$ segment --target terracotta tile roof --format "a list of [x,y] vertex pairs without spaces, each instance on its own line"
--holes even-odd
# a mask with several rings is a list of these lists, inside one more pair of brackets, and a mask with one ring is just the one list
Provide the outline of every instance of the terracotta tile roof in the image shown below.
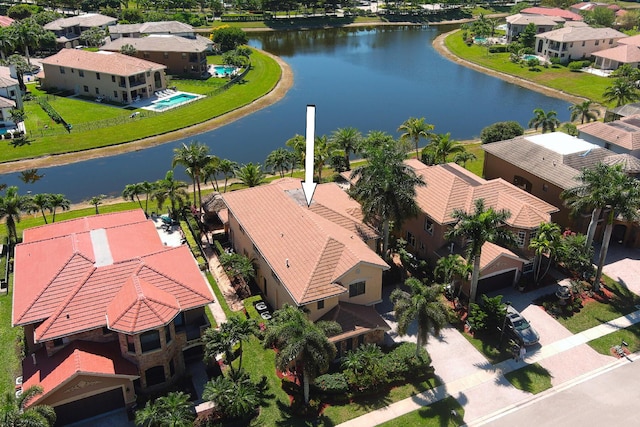
[[580,139],[558,132],[531,136],[522,136],[509,140],[501,141],[483,145],[482,148],[487,152],[562,189],[572,188],[578,183],[576,178],[583,167],[591,167],[602,161],[606,157],[615,153],[608,150]]
[[537,26],[554,26],[560,23],[564,23],[565,19],[560,17],[532,14],[523,14],[519,13],[507,17],[506,19],[507,23],[514,25],[528,25],[530,22]]
[[[101,51],[99,52],[93,52],[77,49],[62,49],[57,53],[40,61],[44,65],[68,67],[81,70],[97,72],[120,76],[128,76],[146,72],[152,70],[165,70],[166,66],[149,61],[118,53]],[[43,68],[46,76],[46,69]]]
[[529,7],[531,8],[526,8],[520,11],[520,13],[527,14],[536,14],[550,16],[555,16],[564,18],[568,20],[578,21],[582,21],[583,17],[580,15],[570,11],[558,8],[534,7]]
[[621,45],[630,45],[640,47],[640,34],[636,34],[638,35],[626,37],[618,40],[617,43]]
[[528,261],[519,257],[513,252],[507,249],[492,243],[487,242],[482,246],[480,264],[481,272],[495,262],[501,257],[507,257],[523,262],[523,263]]
[[536,35],[536,38],[546,39],[561,42],[570,42],[594,40],[619,39],[627,37],[625,34],[610,28],[594,28],[586,26],[565,26],[565,27]]
[[99,27],[116,23],[118,19],[111,17],[95,13],[84,14],[65,18],[60,18],[48,23],[43,26],[44,30],[57,31],[64,30],[64,29],[76,26],[87,28],[94,27]]
[[0,15],[0,27],[6,27],[10,25],[15,21],[11,18],[7,16]]
[[158,21],[154,22],[149,22],[134,24],[120,24],[109,27],[110,34],[127,34],[131,33],[150,34],[165,34],[188,33],[194,31],[192,26],[178,21]]
[[373,306],[367,306],[343,302],[339,302],[336,306],[319,319],[319,321],[334,321],[338,323],[342,326],[342,333],[328,338],[332,342],[337,342],[375,330],[389,331],[391,329],[382,316],[377,312]]
[[[213,300],[212,294],[188,248],[184,246],[169,248],[163,246],[152,221],[135,222],[138,214],[124,213],[102,215],[50,225],[61,235],[44,231],[48,226],[40,227],[32,233],[26,232],[25,242],[16,246],[13,305],[13,325],[22,325],[43,321],[35,330],[35,340],[43,341],[106,326],[108,308],[114,322],[116,313],[121,313],[119,327],[132,330],[148,329],[165,325],[172,309],[186,310],[202,306]],[[158,313],[155,320],[144,310],[138,311],[138,317],[124,316],[123,308],[131,299],[113,302],[118,298],[131,296],[123,288],[137,282],[142,284],[140,289],[147,298],[144,304]],[[70,234],[74,224],[83,232]],[[106,227],[87,231],[87,227]],[[103,260],[102,264],[97,264],[96,259]],[[118,226],[117,217],[123,222]],[[110,264],[103,261],[111,258]]]
[[609,49],[607,49],[593,53],[593,56],[600,57],[623,63],[629,64],[634,63],[640,62],[640,47],[633,45],[622,45]]
[[25,358],[23,362],[23,389],[39,384],[44,390],[43,394],[30,401],[28,405],[32,405],[49,396],[68,381],[80,375],[97,376],[107,376],[134,379],[139,377],[137,367],[131,362],[123,358],[118,342],[101,343],[80,341],[75,341],[49,358],[44,348],[35,353],[37,364],[34,365],[32,357]]
[[623,148],[627,150],[632,151],[640,149],[640,115],[633,115],[614,121],[605,123],[597,121],[589,123],[579,126],[580,135],[585,134],[610,143]]
[[137,51],[162,52],[177,52],[200,53],[205,52],[213,42],[201,37],[193,39],[174,35],[151,35],[146,37],[134,38],[125,37],[116,39],[103,45],[100,50],[119,52],[123,46],[128,44],[133,46]]
[[298,305],[304,304],[344,293],[346,289],[338,283],[343,275],[360,263],[372,264],[384,269],[389,267],[361,239],[363,235],[376,235],[374,231],[348,213],[355,205],[335,183],[317,185],[311,208],[307,208],[299,179],[282,179],[268,185],[222,194],[229,211],[229,216],[236,219]]
[[484,199],[486,207],[492,207],[497,210],[505,209],[510,211],[512,215],[507,221],[508,225],[523,229],[537,228],[541,222],[550,222],[550,214],[557,211],[557,208],[541,200],[521,189],[501,179],[496,179],[489,181],[483,179],[454,163],[431,166],[427,166],[413,158],[405,163],[412,167],[423,179],[428,185],[416,188],[418,205],[422,211],[435,221],[441,224],[446,224],[455,222],[453,215],[454,210],[459,209],[469,212],[473,210],[476,199]]

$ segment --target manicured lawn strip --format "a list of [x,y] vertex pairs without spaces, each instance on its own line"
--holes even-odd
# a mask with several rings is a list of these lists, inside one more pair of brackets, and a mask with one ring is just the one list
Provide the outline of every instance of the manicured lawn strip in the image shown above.
[[[464,409],[452,396],[436,402],[430,405],[396,418],[380,425],[382,427],[404,427],[411,426],[434,427],[446,427],[450,426],[455,427],[461,425],[464,418]],[[451,415],[453,410],[458,416]]]
[[217,328],[218,326],[216,321],[209,307],[207,306],[205,306],[205,313],[210,323],[212,328]]
[[[507,350],[500,351],[498,347],[500,338],[499,334],[492,335],[481,339],[464,332],[462,336],[466,338],[479,352],[483,354],[488,361],[492,364],[497,364],[507,359],[511,356]],[[504,338],[503,343],[504,348],[509,338]]]
[[570,331],[575,334],[628,314],[636,310],[635,305],[640,303],[640,297],[634,294],[626,288],[611,279],[611,278],[604,276],[606,285],[615,295],[609,303],[603,303],[596,301],[586,301],[582,309],[578,313],[574,313],[571,317],[558,317],[557,320]]
[[539,71],[530,71],[527,67],[512,63],[509,59],[509,53],[488,53],[487,48],[475,44],[469,47],[463,42],[460,31],[447,36],[445,43],[447,47],[454,55],[487,68],[515,76],[574,95],[584,97],[600,103],[604,103],[602,95],[606,88],[612,84],[610,79],[587,73],[576,73],[563,66],[556,68],[538,66]]
[[468,152],[472,153],[476,156],[476,160],[470,161],[466,163],[464,167],[479,177],[483,177],[483,172],[485,152],[482,148],[482,143],[474,143],[472,144],[465,144],[465,148]]
[[213,276],[210,272],[207,272],[206,275],[210,285],[213,291],[217,301],[220,305],[224,312],[227,317],[232,316],[234,313],[229,307]]
[[640,324],[634,324],[627,328],[623,329],[593,340],[586,343],[589,345],[595,350],[604,355],[612,355],[611,347],[619,345],[624,341],[628,344],[628,350],[632,353],[636,352],[640,350]]
[[[253,68],[247,75],[244,84],[235,85],[222,94],[200,100],[179,108],[156,115],[103,128],[34,138],[27,144],[15,147],[7,140],[4,145],[0,145],[0,162],[60,153],[78,151],[132,141],[154,135],[158,135],[203,122],[243,106],[268,93],[276,84],[282,74],[278,65],[272,58],[255,51],[251,56]],[[84,117],[92,116],[96,121],[101,117],[100,112],[105,108],[113,108],[117,113],[130,114],[130,110],[83,101],[67,99],[68,102],[75,102],[76,106],[81,105],[81,113],[70,114],[64,119],[70,123],[82,123]],[[32,125],[27,120],[27,129],[32,131],[37,137],[39,129],[35,121]],[[50,122],[39,114],[32,120],[39,120],[42,125]],[[180,90],[180,82],[176,80],[176,85]]]
[[12,289],[12,283],[13,275],[10,275],[10,292],[6,295],[0,295],[0,361],[2,361],[2,368],[0,371],[0,390],[13,392],[14,388],[14,381],[21,371],[21,361],[19,358],[20,351],[17,350],[22,348],[23,330],[20,326],[16,328],[11,327]]
[[537,363],[535,363],[505,374],[505,378],[515,387],[519,389],[533,394],[537,394],[552,387],[550,374],[547,370]]

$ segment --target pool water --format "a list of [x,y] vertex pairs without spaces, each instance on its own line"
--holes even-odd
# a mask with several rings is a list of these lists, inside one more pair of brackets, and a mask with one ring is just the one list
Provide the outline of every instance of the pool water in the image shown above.
[[524,54],[523,59],[527,61],[531,59],[538,59],[537,56],[531,55],[525,55]]
[[236,67],[228,66],[215,66],[214,69],[215,73],[219,75],[229,75],[236,71]]
[[163,111],[194,100],[200,97],[193,94],[184,93],[180,93],[172,96],[168,98],[162,99],[155,102],[147,108],[156,111]]

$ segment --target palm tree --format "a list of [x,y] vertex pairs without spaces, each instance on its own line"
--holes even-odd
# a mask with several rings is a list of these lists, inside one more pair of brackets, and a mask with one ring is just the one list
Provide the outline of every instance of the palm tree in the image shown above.
[[323,135],[315,138],[314,147],[314,168],[317,174],[318,178],[318,183],[322,183],[322,171],[324,167],[327,162],[333,155],[336,150],[336,147],[334,143],[330,141],[327,137]]
[[4,62],[6,59],[6,55],[14,50],[14,40],[12,31],[10,27],[0,27],[0,57]]
[[434,270],[434,275],[444,283],[449,283],[453,286],[457,277],[466,279],[471,271],[471,266],[465,262],[463,258],[456,254],[452,254],[438,259],[436,263],[436,267]]
[[31,68],[29,48],[37,46],[42,32],[41,28],[33,18],[27,18],[10,24],[13,31],[14,41],[23,47],[29,68]]
[[122,194],[123,199],[132,201],[137,200],[141,209],[143,208],[139,195],[145,194],[145,189],[143,188],[141,183],[136,183],[134,184],[126,184]]
[[247,164],[242,166],[236,170],[235,175],[238,180],[245,185],[249,187],[254,187],[259,185],[263,183],[266,177],[265,173],[261,169],[261,165],[250,162]]
[[174,149],[174,156],[172,162],[172,168],[179,164],[184,166],[188,175],[192,177],[193,185],[193,205],[201,210],[201,188],[200,186],[203,175],[203,171],[206,166],[211,160],[211,155],[209,155],[209,147],[196,141],[192,141],[188,146],[183,143],[181,147]]
[[234,176],[235,172],[238,168],[238,163],[227,159],[221,159],[218,166],[219,172],[224,175],[224,192],[228,191],[227,190],[228,179]]
[[436,164],[442,164],[447,162],[447,157],[452,154],[460,153],[466,151],[465,147],[459,142],[450,138],[450,132],[445,134],[436,134],[432,136],[432,144],[429,146],[434,156]]
[[43,217],[45,224],[48,224],[47,218],[45,213],[45,209],[50,209],[50,199],[51,201],[50,195],[46,193],[36,194],[31,197],[32,211],[36,211],[41,213]]
[[537,131],[540,126],[542,129],[542,133],[546,133],[547,131],[554,132],[557,126],[559,126],[560,122],[557,118],[557,113],[553,110],[546,112],[542,108],[537,108],[533,111],[535,116],[529,121],[528,125],[531,129],[532,126]]
[[359,151],[362,140],[362,135],[356,128],[350,127],[345,128],[340,128],[333,132],[330,138],[331,142],[338,148],[344,152],[344,159],[347,171],[351,170],[350,163],[350,154]]
[[364,153],[367,163],[354,169],[351,174],[350,179],[357,182],[349,190],[350,196],[360,202],[365,222],[382,224],[383,244],[382,253],[386,258],[389,239],[389,230],[391,221],[399,228],[405,219],[416,216],[419,211],[416,201],[416,187],[426,185],[422,178],[416,175],[415,171],[404,163],[405,152],[393,141],[379,146],[367,144],[364,149]]
[[249,339],[258,330],[256,321],[252,319],[247,319],[243,316],[233,316],[228,318],[227,322],[223,323],[218,330],[211,328],[207,329],[203,337],[203,342],[205,346],[205,358],[208,360],[214,360],[218,354],[224,354],[226,362],[229,366],[231,371],[235,371],[232,364],[233,358],[233,349],[236,344],[239,344],[239,350],[240,356],[237,371],[242,370],[242,346],[243,342]]
[[598,109],[593,107],[593,101],[588,100],[581,103],[573,105],[569,107],[571,114],[570,120],[573,122],[578,118],[580,118],[582,124],[584,124],[585,120],[588,122],[596,120],[600,113]]
[[9,243],[16,242],[18,238],[16,224],[20,222],[21,218],[21,213],[29,210],[31,206],[31,198],[28,196],[22,196],[18,194],[18,188],[15,186],[11,186],[6,189],[4,196],[0,196],[0,220],[4,219],[9,239]]
[[305,404],[309,403],[309,386],[312,380],[319,374],[327,371],[330,363],[336,356],[336,346],[328,340],[327,336],[342,332],[340,326],[335,322],[311,322],[303,312],[292,306],[285,304],[282,309],[276,311],[267,328],[263,342],[266,349],[274,347],[277,351],[275,358],[276,368],[283,372],[288,371],[297,364],[302,366],[302,379]]
[[157,398],[154,402],[148,401],[144,408],[136,412],[135,421],[135,425],[154,427],[152,426],[184,427],[188,427],[192,426],[195,415],[192,404],[189,399],[189,395],[183,392],[171,392],[164,396]]
[[417,279],[412,277],[405,281],[405,285],[410,288],[410,293],[398,288],[390,294],[390,299],[394,306],[395,316],[398,323],[398,334],[402,336],[406,335],[409,327],[415,320],[417,323],[417,335],[416,358],[420,356],[420,351],[427,342],[429,331],[433,329],[435,335],[439,335],[441,327],[444,327],[447,321],[447,309],[440,298],[441,290],[440,286],[427,286]]
[[280,147],[270,153],[267,157],[265,161],[265,165],[271,169],[273,174],[278,173],[282,179],[287,171],[288,171],[291,166],[291,160],[290,151],[284,148]]
[[640,94],[634,83],[624,78],[619,78],[614,80],[613,84],[604,90],[603,97],[606,102],[610,103],[615,101],[617,107],[628,103],[637,102],[640,98]]
[[94,196],[93,197],[89,199],[89,203],[95,207],[95,211],[96,215],[99,214],[99,205],[101,205],[103,200],[107,197],[103,194],[100,195]]
[[447,240],[462,239],[467,242],[467,262],[473,265],[469,302],[475,302],[480,269],[480,262],[482,247],[486,242],[512,245],[515,241],[513,234],[505,228],[504,223],[511,215],[509,211],[504,210],[496,211],[492,208],[485,209],[483,198],[475,200],[475,208],[473,213],[469,214],[463,210],[455,209],[452,216],[457,222],[455,226],[446,233]]
[[260,403],[258,388],[252,383],[247,375],[244,375],[235,381],[225,376],[219,376],[212,380],[206,383],[202,396],[203,399],[214,403],[215,407],[226,417],[230,419],[236,419],[243,418],[253,413]]
[[[535,254],[533,265],[534,282],[538,284],[541,279],[545,277],[549,270],[553,261],[561,236],[561,229],[556,223],[541,223],[535,236],[531,239],[529,247],[534,250]],[[543,273],[542,271],[542,263],[544,256],[548,256],[548,263]]]
[[213,156],[210,160],[204,167],[202,171],[202,178],[205,184],[208,182],[211,182],[215,191],[219,192],[218,176],[221,172],[220,169],[220,165],[222,160],[217,156]]
[[305,159],[306,151],[306,140],[304,136],[297,134],[295,136],[286,141],[285,145],[291,148],[295,154],[295,160],[292,166],[292,173],[296,166],[296,162],[303,164]]
[[477,159],[476,155],[469,151],[466,150],[455,154],[453,161],[458,164],[465,168],[467,162],[472,161]]
[[0,408],[0,425],[4,427],[17,427],[21,426],[38,427],[50,427],[54,425],[56,419],[56,415],[54,409],[47,405],[28,405],[35,397],[43,393],[43,387],[39,386],[32,386],[24,390],[21,395],[17,397],[13,391],[6,391],[4,399]]
[[52,222],[55,222],[56,214],[58,207],[64,211],[69,211],[71,203],[69,199],[65,198],[64,194],[57,194],[49,194],[49,205],[50,203],[49,209],[52,214]]
[[398,127],[398,131],[403,132],[400,137],[401,140],[410,140],[414,143],[416,155],[416,159],[419,159],[419,143],[420,139],[428,139],[431,135],[430,131],[434,129],[434,125],[426,123],[424,117],[419,119],[417,118],[411,117]]
[[152,197],[157,200],[159,209],[163,209],[164,202],[168,199],[171,205],[170,215],[173,219],[177,219],[178,215],[178,208],[182,208],[185,202],[188,198],[188,194],[186,190],[188,186],[184,181],[177,180],[175,179],[173,170],[169,170],[166,174],[164,179],[158,180],[155,185],[155,189]]

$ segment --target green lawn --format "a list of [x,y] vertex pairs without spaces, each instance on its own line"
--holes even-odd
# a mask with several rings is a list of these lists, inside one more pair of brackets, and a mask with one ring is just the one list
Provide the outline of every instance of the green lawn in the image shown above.
[[640,324],[636,324],[624,329],[622,329],[612,333],[588,342],[591,347],[600,353],[606,355],[612,355],[611,350],[612,346],[621,345],[622,341],[626,342],[628,345],[628,350],[632,353],[636,352],[640,350]]
[[[6,391],[14,389],[14,379],[20,374],[21,370],[19,355],[22,353],[23,333],[22,328],[15,328],[11,327],[12,292],[6,295],[0,295],[0,358],[3,366],[0,372],[0,390]],[[11,284],[12,278],[9,279]],[[12,290],[12,285],[9,289]]]
[[445,43],[448,49],[457,56],[490,69],[525,79],[555,89],[574,95],[593,100],[600,103],[604,103],[602,95],[606,88],[612,84],[610,79],[586,73],[576,73],[563,66],[545,68],[540,66],[537,71],[530,71],[528,67],[513,63],[509,59],[509,53],[488,53],[487,48],[477,45],[467,46],[462,39],[461,32],[455,32],[447,37]]
[[549,372],[539,364],[535,363],[521,368],[506,374],[505,377],[513,386],[521,390],[534,394],[539,393],[552,387],[551,380],[551,376]]
[[[452,396],[425,407],[396,418],[380,425],[382,427],[405,427],[410,426],[433,427],[455,427],[463,424],[464,414],[464,409]],[[455,410],[455,415],[451,413]]]
[[[203,122],[250,103],[268,93],[277,83],[282,72],[274,59],[255,51],[251,56],[252,68],[245,78],[244,83],[232,86],[229,90],[163,113],[151,113],[141,110],[140,119],[128,120],[131,110],[84,100],[59,97],[50,97],[50,103],[62,116],[67,122],[76,125],[70,134],[61,130],[61,125],[55,125],[34,101],[27,102],[25,108],[28,117],[26,123],[29,140],[27,144],[17,146],[8,140],[0,151],[0,162],[4,162],[47,155],[78,151],[128,142],[154,135],[158,135]],[[171,83],[181,90],[203,93],[208,93],[224,83],[224,79],[211,78],[207,82],[174,79]]]
[[492,364],[496,364],[508,359],[511,355],[507,347],[508,338],[506,336],[503,340],[502,351],[500,348],[500,336],[498,333],[479,337],[473,336],[467,333],[461,333],[479,352],[483,354],[488,361]]

